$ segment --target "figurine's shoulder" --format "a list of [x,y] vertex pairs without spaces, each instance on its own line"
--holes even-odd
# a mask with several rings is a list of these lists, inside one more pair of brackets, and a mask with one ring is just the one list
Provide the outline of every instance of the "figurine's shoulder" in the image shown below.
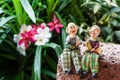
[[77,35],[74,37],[79,38],[79,36]]
[[88,42],[99,42],[98,37],[97,39],[93,39],[89,38],[85,41]]
[[67,34],[66,39],[70,39],[70,36],[68,35]]

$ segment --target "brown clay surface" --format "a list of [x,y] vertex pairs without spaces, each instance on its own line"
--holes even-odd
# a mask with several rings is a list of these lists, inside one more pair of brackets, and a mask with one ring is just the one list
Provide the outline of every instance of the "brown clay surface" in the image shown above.
[[[119,80],[120,80],[120,45],[116,44],[108,43],[101,43],[100,46],[101,44],[102,51],[101,58],[99,60],[100,64],[100,68],[99,72],[98,77],[99,78],[93,80]],[[61,67],[60,59],[59,57],[57,68],[57,77],[56,75],[57,80],[92,80],[94,79],[91,79],[91,72],[89,72],[86,78],[83,78],[81,79],[81,74],[75,74],[75,70],[73,65],[72,68],[73,73],[72,74],[68,74],[63,71]],[[84,52],[86,48],[83,46],[81,46],[81,54],[83,54],[83,52]]]

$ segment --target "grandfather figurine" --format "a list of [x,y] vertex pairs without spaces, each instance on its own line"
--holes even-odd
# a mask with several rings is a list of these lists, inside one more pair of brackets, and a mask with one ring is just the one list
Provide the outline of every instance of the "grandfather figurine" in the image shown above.
[[79,56],[80,50],[79,46],[81,43],[80,39],[79,38],[76,34],[77,34],[77,25],[75,25],[75,24],[71,22],[72,23],[69,23],[66,29],[66,31],[68,35],[66,39],[65,48],[63,51],[63,53],[61,55],[61,62],[63,70],[64,71],[67,73],[71,73],[71,64],[73,61],[74,68],[75,66],[76,74],[79,74],[81,71],[81,66]]
[[99,26],[95,25],[94,25],[90,28],[89,33],[90,37],[89,38],[85,44],[86,45],[88,49],[85,51],[83,56],[81,60],[82,70],[83,70],[82,75],[83,77],[87,76],[87,73],[89,70],[90,69],[92,73],[92,78],[97,78],[97,74],[99,70],[99,65],[98,58],[99,60],[99,55],[101,52],[101,50],[99,42],[97,39],[97,37],[98,37],[100,33],[100,29]]

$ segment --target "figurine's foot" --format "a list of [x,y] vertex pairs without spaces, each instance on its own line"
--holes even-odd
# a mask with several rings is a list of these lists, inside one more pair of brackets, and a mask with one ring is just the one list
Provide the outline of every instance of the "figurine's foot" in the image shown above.
[[82,74],[82,76],[83,78],[87,76],[87,72],[83,71]]
[[73,72],[69,69],[64,71],[66,72],[64,73],[69,73],[69,74]]
[[92,78],[94,78],[92,79],[97,78],[97,73],[92,73]]
[[80,68],[79,70],[76,71],[76,74],[82,73],[81,72]]

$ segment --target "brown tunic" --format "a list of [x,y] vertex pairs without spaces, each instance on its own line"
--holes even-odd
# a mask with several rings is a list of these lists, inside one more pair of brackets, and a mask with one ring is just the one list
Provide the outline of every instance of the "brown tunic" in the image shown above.
[[101,50],[100,45],[98,40],[94,41],[89,39],[87,42],[87,47],[90,52],[94,47],[95,50],[91,52],[94,52],[100,54],[101,52]]

